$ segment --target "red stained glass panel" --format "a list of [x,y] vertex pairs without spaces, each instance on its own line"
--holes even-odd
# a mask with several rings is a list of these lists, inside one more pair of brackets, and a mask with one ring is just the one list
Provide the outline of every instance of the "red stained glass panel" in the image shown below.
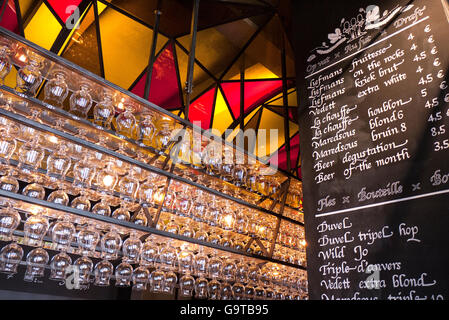
[[81,3],[81,0],[48,0],[48,2],[63,22],[66,22],[68,18],[72,15],[75,8],[76,7]]
[[[245,97],[244,110],[245,114],[246,114],[265,101],[282,91],[282,80],[270,80],[268,81],[245,81],[244,93]],[[224,82],[222,85],[223,90],[235,118],[240,116],[240,82]]]
[[211,119],[212,115],[213,104],[215,96],[216,87],[214,87],[207,91],[194,101],[191,103],[189,110],[189,121],[194,122],[200,121],[201,122],[200,126],[206,130],[210,128]]
[[[19,30],[17,18],[15,6],[13,0],[9,0],[3,16],[3,18],[0,24],[3,27],[17,34],[19,33]],[[4,4],[2,1],[2,5]]]
[[[178,108],[182,106],[179,90],[175,63],[173,53],[173,48],[170,43],[159,55],[153,66],[151,84],[149,96],[149,101],[163,108],[170,110]],[[143,97],[144,93],[147,74],[144,74],[131,91],[137,95]]]
[[[270,160],[270,164],[279,168],[283,170],[287,170],[287,154],[286,147],[285,145],[277,151],[271,158]],[[294,168],[296,167],[296,163],[298,159],[300,150],[299,147],[299,134],[295,134],[290,140],[290,159],[291,167]]]

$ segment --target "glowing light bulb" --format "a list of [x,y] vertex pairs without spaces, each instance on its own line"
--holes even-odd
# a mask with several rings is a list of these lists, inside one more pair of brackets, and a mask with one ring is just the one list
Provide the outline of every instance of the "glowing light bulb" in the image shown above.
[[234,221],[234,219],[232,215],[230,213],[228,216],[227,214],[224,218],[224,221],[226,225],[226,226],[231,227],[233,225]]
[[58,143],[58,138],[55,136],[51,136],[47,139],[52,143]]
[[159,204],[160,203],[163,201],[163,197],[164,197],[162,192],[158,191],[154,194],[154,201]]
[[300,241],[300,245],[304,247],[308,244],[306,242],[304,239]]
[[124,110],[125,106],[124,108],[124,104],[125,98],[121,98],[120,102],[118,103],[117,108],[120,110]]
[[27,58],[24,54],[23,54],[19,56],[18,60],[22,62],[26,62]]
[[109,175],[107,175],[103,178],[103,182],[104,186],[109,187],[113,184],[114,180],[114,177]]

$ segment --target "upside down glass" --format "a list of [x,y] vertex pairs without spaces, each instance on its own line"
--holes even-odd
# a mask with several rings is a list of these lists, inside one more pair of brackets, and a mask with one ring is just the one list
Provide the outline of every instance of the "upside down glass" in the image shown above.
[[17,244],[18,243],[13,242],[3,247],[0,252],[0,272],[8,274],[17,274],[17,268],[21,261],[23,257],[24,253],[22,247]]
[[28,169],[24,167],[30,167],[31,169],[36,171],[41,165],[42,160],[44,159],[45,153],[44,149],[40,145],[39,139],[40,139],[39,135],[35,135],[32,139],[21,146],[19,150],[19,168],[24,169]]
[[136,109],[134,104],[130,102],[126,102],[122,105],[124,105],[125,111],[121,113],[117,116],[115,120],[116,126],[116,131],[120,134],[126,137],[131,138],[135,138],[135,136],[137,125],[137,121],[133,113]]
[[120,250],[122,244],[122,240],[120,236],[117,231],[113,228],[111,228],[111,230],[102,237],[101,241],[102,257],[107,260],[113,260],[117,259],[119,250]]
[[196,279],[195,284],[195,298],[200,299],[207,299],[208,295],[208,282],[206,278],[200,277]]
[[55,152],[50,153],[47,159],[47,174],[53,177],[60,179],[64,179],[71,165],[71,159],[68,155],[69,149],[65,143],[61,141],[58,150]]
[[181,277],[179,281],[180,291],[180,295],[184,297],[192,297],[194,292],[195,286],[195,279],[189,274],[185,274],[185,275]]
[[92,98],[90,94],[91,88],[89,83],[84,82],[80,84],[80,89],[72,94],[70,98],[70,113],[81,118],[86,118],[89,111],[92,105]]
[[90,201],[85,190],[81,190],[81,195],[73,199],[70,206],[73,208],[74,208],[85,211],[90,211],[91,205]]
[[44,66],[39,56],[30,51],[28,64],[23,67],[17,72],[16,85],[15,90],[22,93],[32,96],[36,95],[36,91],[42,82],[43,78],[40,70]]
[[90,276],[92,272],[93,268],[93,264],[92,260],[88,257],[87,256],[83,256],[79,258],[74,262],[74,267],[79,271],[75,274],[78,274],[79,278],[79,284],[84,286],[89,285],[90,281]]
[[99,286],[109,286],[110,284],[110,280],[113,273],[113,266],[110,262],[106,260],[102,260],[95,265],[94,273],[95,275],[95,280],[94,285]]
[[208,284],[208,293],[209,299],[214,300],[220,300],[221,298],[221,283],[217,280],[216,279],[212,279]]
[[151,267],[155,266],[156,263],[159,255],[159,249],[157,245],[152,242],[150,238],[147,238],[141,249],[140,264],[144,266]]
[[120,287],[129,287],[131,282],[133,273],[133,269],[131,265],[130,264],[126,262],[121,262],[116,268],[115,273],[116,283],[115,281],[115,286]]
[[238,282],[237,282],[232,286],[233,298],[236,300],[243,300],[245,297],[244,293],[245,287],[242,283]]
[[41,246],[43,238],[47,232],[49,228],[49,224],[48,219],[43,216],[39,211],[37,214],[29,216],[24,225],[25,241],[26,244],[34,246]]
[[142,243],[138,237],[136,232],[131,232],[129,238],[124,241],[123,244],[122,250],[123,250],[124,261],[125,261],[131,264],[135,264],[139,262],[140,256],[141,255]]
[[26,261],[27,261],[27,267],[24,278],[25,281],[32,281],[36,278],[42,277],[44,276],[45,266],[48,264],[49,258],[47,251],[41,248],[36,248],[28,253]]
[[129,211],[126,207],[121,206],[115,210],[114,211],[112,214],[112,218],[113,218],[124,221],[129,221],[131,217],[131,215]]
[[80,161],[76,162],[73,168],[73,175],[74,181],[73,183],[75,187],[90,187],[92,181],[95,176],[97,170],[96,169],[91,160],[91,154],[86,154]]
[[34,181],[34,182],[29,184],[22,190],[22,194],[29,197],[43,200],[45,197],[45,190],[43,186],[39,183],[42,180],[35,176]]
[[8,170],[8,174],[0,178],[0,189],[6,191],[17,193],[19,189],[19,184],[18,180],[12,175],[15,173],[13,169],[12,168]]
[[0,237],[3,241],[7,241],[11,240],[12,233],[16,230],[20,223],[21,217],[18,211],[14,209],[11,205],[10,205],[5,208],[0,209]]
[[100,239],[100,237],[99,233],[95,228],[93,225],[88,225],[87,227],[83,228],[79,231],[77,235],[77,239],[78,245],[83,255],[88,255],[94,251]]
[[140,138],[142,141],[142,143],[148,146],[153,146],[153,140],[156,130],[156,128],[154,124],[154,117],[152,113],[148,112],[141,113],[139,125],[140,131]]
[[111,93],[105,91],[102,101],[95,105],[93,112],[94,114],[94,123],[106,129],[111,129],[111,124],[115,113],[115,109],[113,105],[113,101]]
[[66,187],[64,183],[61,187],[61,189],[56,190],[49,194],[48,198],[47,196],[47,201],[62,205],[67,206],[69,202],[69,198],[66,191]]
[[72,264],[72,259],[65,252],[61,252],[61,253],[54,255],[51,260],[50,265],[51,270],[49,279],[58,281],[67,279],[66,278],[66,272],[68,269]]
[[11,133],[11,126],[7,126],[9,127],[1,127],[0,130],[0,155],[1,173],[4,174],[4,169],[6,169],[10,159],[16,149],[17,145],[17,141]]
[[12,67],[12,64],[11,59],[9,56],[11,50],[10,49],[8,45],[2,44],[0,47],[0,85],[4,85],[4,80],[9,73]]
[[232,287],[229,283],[225,282],[221,284],[221,299],[224,300],[232,300],[232,296],[233,292],[232,291]]
[[155,144],[157,149],[162,155],[163,151],[167,152],[166,151],[166,149],[169,145],[170,140],[171,142],[171,137],[173,129],[173,120],[167,117],[163,117],[159,122],[159,129],[155,137]]
[[69,249],[72,240],[75,234],[75,227],[71,221],[70,216],[64,216],[58,220],[54,225],[51,230],[52,240],[55,245],[57,250],[66,251]]
[[163,286],[163,290],[162,291],[167,294],[173,294],[177,283],[178,279],[177,275],[174,272],[170,271],[168,272],[166,272],[164,276]]
[[69,92],[68,87],[66,81],[67,76],[62,70],[58,70],[53,73],[53,77],[46,84],[44,90],[45,96],[44,101],[57,107],[62,108],[64,100],[65,100]]
[[164,288],[165,274],[162,270],[158,269],[156,269],[152,271],[150,275],[150,279],[151,291],[155,293],[158,293],[163,292]]
[[147,289],[147,285],[149,281],[150,272],[149,271],[146,267],[142,266],[140,266],[134,270],[133,277],[133,285],[132,289],[138,291],[142,291]]

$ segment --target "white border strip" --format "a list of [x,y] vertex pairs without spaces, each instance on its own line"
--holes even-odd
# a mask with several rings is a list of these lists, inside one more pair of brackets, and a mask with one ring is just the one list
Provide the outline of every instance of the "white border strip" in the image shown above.
[[382,39],[377,41],[362,49],[347,56],[336,62],[317,71],[305,77],[306,80],[310,77],[322,72],[323,71],[347,59],[357,54],[370,48],[371,47],[376,45],[400,33],[424,21],[428,19],[430,17],[428,16],[421,19],[402,29],[397,31],[390,35]]
[[394,203],[402,202],[420,198],[428,197],[441,194],[449,193],[449,189],[445,190],[434,192],[404,198],[388,201],[357,207],[346,209],[331,212],[319,214],[315,215],[315,217],[320,217],[333,215],[348,212],[361,210],[374,207],[386,205]]

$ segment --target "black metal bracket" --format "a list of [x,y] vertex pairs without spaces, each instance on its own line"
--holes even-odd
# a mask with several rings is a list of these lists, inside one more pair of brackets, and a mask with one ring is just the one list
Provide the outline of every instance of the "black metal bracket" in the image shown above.
[[283,213],[286,200],[288,194],[288,190],[290,185],[290,178],[287,180],[285,184],[285,190],[283,193],[280,210],[279,215],[280,213],[280,217],[278,217],[276,227],[274,232],[272,241],[270,246],[269,257],[272,258],[274,253],[275,247],[279,232],[281,223],[283,217]]
[[190,97],[193,90],[193,80],[195,56],[196,43],[198,22],[199,4],[200,0],[194,0],[194,3],[192,17],[191,32],[192,36],[190,50],[188,60],[188,65],[186,85],[185,92],[186,92],[185,111],[185,119],[187,120],[189,119]]
[[161,8],[161,4],[162,0],[158,0],[157,4],[157,8],[154,13],[155,15],[155,23],[153,31],[153,35],[151,49],[149,59],[149,63],[147,67],[147,76],[144,89],[144,99],[148,100],[150,91],[152,74],[153,69],[153,65],[155,61],[155,55],[157,44],[157,36],[158,38],[159,29],[160,17],[162,13],[160,10]]

